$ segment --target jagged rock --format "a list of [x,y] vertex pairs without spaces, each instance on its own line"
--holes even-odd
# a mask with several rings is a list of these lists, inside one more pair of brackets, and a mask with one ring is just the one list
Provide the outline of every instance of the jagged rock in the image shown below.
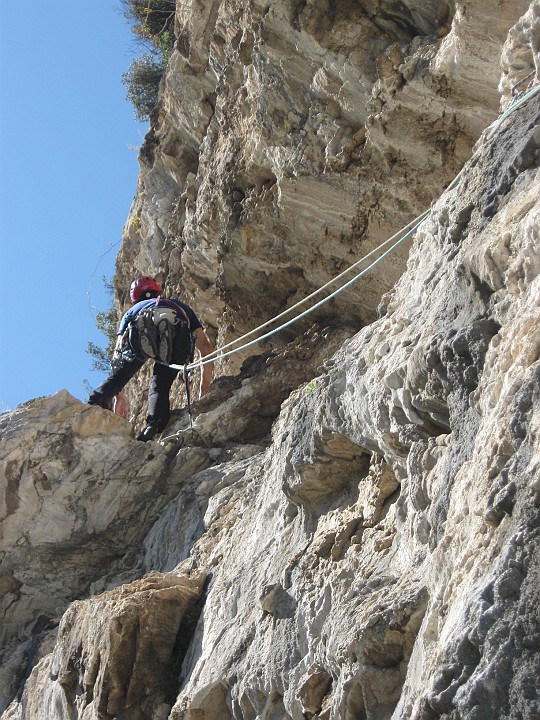
[[[227,487],[212,495],[205,518],[210,536],[215,532],[219,541],[210,543],[205,535],[194,546],[193,557],[214,568],[205,613],[220,620],[199,630],[197,652],[187,658],[187,681],[170,716],[210,718],[217,702],[221,717],[248,718],[271,714],[299,719],[308,706],[332,717],[473,717],[484,706],[487,719],[494,706],[501,717],[535,716],[539,697],[529,690],[537,674],[538,590],[533,590],[536,574],[538,508],[531,504],[538,451],[535,414],[538,374],[538,171],[530,149],[537,146],[538,101],[532,103],[477,150],[460,186],[443,197],[417,236],[407,273],[387,303],[387,314],[348,342],[320,378],[289,397],[274,428],[272,447],[253,458],[239,475],[222,468]],[[308,678],[314,665],[333,679],[327,697],[310,699]],[[295,620],[273,613],[283,592],[294,601]],[[492,187],[500,187],[493,214],[483,212]],[[162,517],[160,539],[174,531]],[[495,648],[505,631],[509,639],[500,653]],[[250,546],[249,558],[228,549]],[[267,617],[259,618],[253,600],[258,599]],[[221,657],[221,672],[216,672],[216,657]]]
[[[318,372],[324,361],[338,349],[346,339],[354,334],[354,326],[347,326],[338,319],[332,324],[322,327],[314,325],[282,348],[247,360],[237,375],[218,377],[213,385],[211,394],[197,404],[197,416],[194,426],[206,441],[215,447],[232,442],[254,443],[262,441],[270,435],[272,424],[278,415],[282,404],[297,387],[311,379]],[[174,416],[169,428],[171,432],[186,425],[186,413],[182,412],[180,421],[176,424]]]
[[[128,424],[99,409],[82,406],[64,394],[30,404],[1,420],[6,446],[3,504],[21,526],[32,516],[39,539],[56,507],[41,490],[42,470],[58,493],[59,475],[78,488],[77,503],[63,503],[63,528],[77,528],[86,569],[72,560],[64,531],[30,553],[14,531],[2,550],[10,563],[31,563],[25,593],[43,599],[46,587],[61,588],[62,624],[47,605],[49,625],[35,622],[39,604],[6,606],[5,618],[16,617],[20,636],[6,649],[0,669],[8,720],[59,720],[94,717],[93,699],[84,695],[84,673],[101,642],[109,658],[93,685],[103,716],[158,720],[436,720],[519,720],[540,717],[539,523],[540,519],[540,237],[540,93],[495,123],[501,85],[503,108],[508,106],[510,87],[538,65],[540,3],[442,3],[215,2],[204,0],[177,6],[177,45],[162,88],[161,103],[141,155],[142,173],[118,262],[117,288],[125,293],[132,270],[161,272],[172,290],[185,289],[222,341],[269,317],[408,221],[438,195],[468,158],[462,172],[435,203],[415,237],[404,272],[405,249],[367,283],[348,290],[327,311],[345,322],[334,339],[337,351],[323,363],[321,317],[276,341],[276,347],[220,381],[196,407],[195,429],[187,431],[185,413],[174,417],[165,446],[134,442]],[[85,538],[86,520],[107,496],[105,480],[93,495],[86,474],[97,447],[103,475],[130,487],[153,469],[142,505],[118,502],[113,520]],[[188,635],[190,646],[174,653],[181,609],[164,605],[165,634],[160,628],[162,600],[177,592],[178,575],[207,585]],[[117,658],[136,658],[133,628],[142,620],[150,646],[162,636],[164,654],[143,675]],[[154,673],[161,668],[175,677],[167,691]],[[141,405],[142,377],[130,395]],[[75,592],[90,595],[63,610]],[[7,576],[7,600],[18,599]],[[36,486],[45,500],[36,515]],[[124,612],[126,634],[115,632]],[[111,700],[106,679],[118,690]]]
[[[71,601],[84,595],[92,583],[107,573],[117,579],[133,562],[134,554],[160,511],[177,492],[181,469],[174,481],[166,471],[171,462],[162,448],[154,443],[146,445],[133,439],[130,425],[112,413],[80,403],[64,390],[54,396],[28,402],[12,413],[3,415],[0,427],[0,541],[1,545],[0,584],[2,592],[0,601],[3,677],[0,699],[3,706],[13,695],[27,659],[35,660],[37,648],[24,642],[29,635],[38,638],[57,624],[59,615]],[[206,456],[190,466],[191,471],[209,462]]]
[[[444,0],[425,3],[296,1],[266,2],[202,0],[196,3],[178,3],[176,19],[177,45],[166,74],[159,111],[141,155],[141,178],[120,249],[116,283],[119,300],[123,303],[133,273],[144,271],[166,280],[169,293],[182,293],[198,310],[211,333],[223,343],[275,315],[325,283],[425,209],[458,172],[483,128],[497,116],[500,49],[509,31],[527,9],[528,1],[455,4]],[[363,324],[374,319],[381,294],[392,287],[405,267],[406,248],[397,250],[392,263],[372,270],[363,283],[362,293],[346,290],[329,306],[320,307],[318,317],[337,313]],[[530,48],[531,34],[515,32],[515,46],[507,48],[507,63],[522,55],[521,66],[533,68]],[[229,357],[223,367],[236,371],[247,354]]]
[[[84,601],[72,603],[61,622],[54,652],[39,663],[28,680],[21,702],[23,716],[55,718],[83,717],[88,720],[109,717],[120,717],[126,720],[139,720],[146,717],[165,718],[176,693],[183,649],[189,644],[189,634],[194,622],[184,622],[203,590],[204,575],[190,577],[167,574],[150,573],[143,579]],[[5,718],[14,717],[8,709]]]

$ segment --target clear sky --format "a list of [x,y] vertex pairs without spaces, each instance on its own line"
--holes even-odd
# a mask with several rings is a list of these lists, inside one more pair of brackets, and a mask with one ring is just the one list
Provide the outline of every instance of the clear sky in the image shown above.
[[117,0],[57,2],[0,0],[0,258],[3,318],[0,345],[0,413],[32,398],[52,394],[63,388],[82,400],[88,399],[83,380],[96,387],[104,376],[90,370],[93,358],[85,352],[89,340],[105,346],[104,336],[95,329],[95,310],[105,310],[110,303],[100,277],[111,277],[122,231],[136,188],[138,174],[137,147],[141,145],[147,128],[136,121],[120,78],[136,55],[140,54]]

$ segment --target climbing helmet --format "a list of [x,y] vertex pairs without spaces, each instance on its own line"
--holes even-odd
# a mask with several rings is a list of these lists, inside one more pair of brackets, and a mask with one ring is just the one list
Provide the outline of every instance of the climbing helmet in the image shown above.
[[133,304],[143,299],[144,294],[148,291],[155,291],[161,294],[162,289],[155,279],[147,276],[142,276],[137,278],[131,283],[130,290],[130,298]]

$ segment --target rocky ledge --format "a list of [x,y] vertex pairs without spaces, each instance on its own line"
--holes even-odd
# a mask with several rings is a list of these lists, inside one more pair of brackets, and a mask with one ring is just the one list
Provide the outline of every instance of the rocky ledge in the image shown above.
[[[509,88],[538,66],[540,3],[476,6],[346,3],[179,3],[177,48],[162,96],[183,67],[184,91],[211,95],[207,62],[256,59],[268,71],[307,74],[304,47],[293,64],[262,62],[280,42],[290,49],[294,33],[331,56],[368,19],[385,32],[422,33],[427,40],[408,49],[428,52],[424,70],[445,61],[442,77],[461,78],[461,138],[479,136],[472,150],[461,144],[465,166],[445,192],[446,168],[434,180],[442,192],[393,270],[398,278],[379,283],[376,292],[359,284],[342,300],[339,326],[329,315],[316,316],[271,348],[218,378],[209,394],[194,406],[195,426],[178,410],[160,441],[143,444],[135,440],[132,424],[62,393],[30,402],[0,417],[0,565],[2,653],[0,659],[1,720],[529,720],[540,716],[540,93],[532,94],[481,133],[479,127],[495,119],[492,77],[501,70],[479,64],[466,73],[461,59],[503,38],[502,104],[507,105]],[[223,194],[208,181],[186,195],[184,245],[168,246],[176,213],[148,189],[202,141],[200,166],[223,146],[204,139],[222,118],[219,106],[240,80],[232,75],[207,110],[207,124],[191,121],[192,135],[165,145],[165,128],[189,126],[166,100],[147,146],[140,209],[146,242],[127,260],[132,225],[119,261],[119,281],[134,269],[168,269],[168,283],[196,287],[216,325],[228,297],[211,276],[220,262],[227,291],[226,256],[205,245],[196,248],[190,228],[224,219]],[[327,183],[325,173],[286,176],[239,199],[240,218],[251,219],[249,198],[276,196],[272,223],[286,206],[287,191]],[[433,81],[429,72],[388,57],[407,81],[395,93],[410,92]],[[339,65],[342,98],[365,87],[355,72],[355,53]],[[241,225],[228,224],[238,262],[258,257]],[[261,84],[263,94],[285,92],[298,104],[301,90],[279,82]],[[179,276],[184,258],[198,256],[201,268],[198,281]],[[245,313],[246,321],[260,318],[265,288]],[[197,197],[215,198],[215,214],[202,214]],[[372,141],[369,157],[379,156],[381,173],[389,153]],[[348,166],[367,173],[358,144]],[[237,25],[258,17],[257,34]],[[382,121],[394,106],[387,96],[380,110]],[[224,13],[236,10],[236,24],[224,25]],[[486,41],[481,31],[494,17],[493,34]],[[486,93],[472,102],[484,72]],[[413,187],[407,210],[421,203]],[[313,59],[322,88],[331,87]],[[429,152],[416,159],[427,173]],[[283,168],[293,160],[282,147]],[[330,271],[324,260],[317,282]],[[387,129],[396,144],[402,131]]]

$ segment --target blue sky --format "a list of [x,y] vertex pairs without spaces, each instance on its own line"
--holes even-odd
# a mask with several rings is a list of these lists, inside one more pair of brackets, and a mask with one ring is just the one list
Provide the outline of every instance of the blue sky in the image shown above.
[[56,3],[31,0],[22,4],[0,0],[0,256],[2,272],[3,315],[0,348],[0,413],[32,398],[52,394],[63,388],[84,401],[88,397],[83,380],[96,387],[104,376],[91,370],[92,359],[85,351],[89,340],[104,346],[104,337],[95,328],[95,311],[108,308],[109,300],[101,281],[101,275],[112,276],[122,229],[135,193],[138,174],[137,147],[141,145],[147,128],[136,121],[120,78],[136,55],[140,54],[117,0]]

